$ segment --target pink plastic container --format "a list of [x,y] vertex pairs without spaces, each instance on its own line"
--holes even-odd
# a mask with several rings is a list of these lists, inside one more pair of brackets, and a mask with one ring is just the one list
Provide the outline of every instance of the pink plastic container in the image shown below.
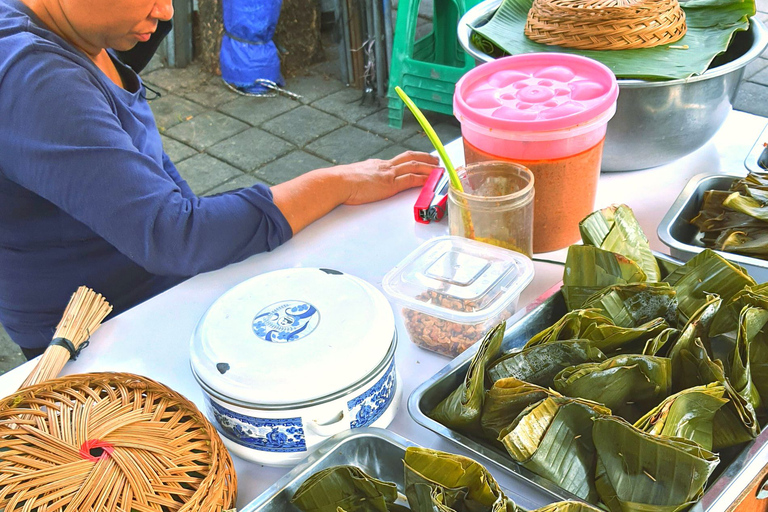
[[505,160],[521,163],[533,172],[535,180],[533,251],[538,253],[561,249],[579,240],[578,222],[593,211],[607,123],[614,114],[619,90],[615,76],[606,66],[594,60],[575,55],[555,53],[533,53],[508,57],[484,64],[467,73],[457,84],[454,97],[454,114],[461,123],[466,163],[494,160]]

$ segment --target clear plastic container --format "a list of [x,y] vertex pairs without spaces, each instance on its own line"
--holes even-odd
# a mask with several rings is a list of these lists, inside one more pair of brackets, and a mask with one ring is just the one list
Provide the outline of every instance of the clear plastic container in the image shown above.
[[450,234],[476,240],[519,252],[532,257],[534,178],[530,170],[523,166],[512,162],[491,161],[467,165],[457,170],[464,189],[462,193],[450,186],[447,202]]
[[478,341],[492,328],[514,314],[520,294],[532,280],[534,273],[532,261],[521,253],[456,236],[444,236],[427,241],[384,276],[383,288],[399,312],[412,343],[453,358]]

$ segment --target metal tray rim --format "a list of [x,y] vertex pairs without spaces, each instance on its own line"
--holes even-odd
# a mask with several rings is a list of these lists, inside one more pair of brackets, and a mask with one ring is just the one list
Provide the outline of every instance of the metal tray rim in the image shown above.
[[[674,237],[671,232],[672,227],[680,222],[687,222],[681,218],[682,212],[693,198],[696,192],[708,182],[728,178],[732,180],[743,178],[744,174],[714,174],[702,173],[691,178],[678,196],[661,221],[657,229],[657,234],[660,240],[670,249],[693,255],[703,252],[704,247],[696,246],[682,242]],[[724,258],[743,266],[749,266],[762,269],[768,269],[768,261],[738,254],[719,251],[714,251]]]
[[389,430],[372,427],[347,430],[326,440],[314,451],[245,506],[240,512],[255,512],[265,505],[278,494],[296,480],[299,475],[308,470],[321,461],[324,457],[345,444],[358,438],[369,437],[381,439],[404,450],[408,447],[418,445]]

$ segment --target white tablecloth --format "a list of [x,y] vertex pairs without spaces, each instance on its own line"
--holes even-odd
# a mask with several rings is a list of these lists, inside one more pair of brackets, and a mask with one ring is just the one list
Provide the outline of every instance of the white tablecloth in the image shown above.
[[[188,348],[190,337],[199,319],[216,298],[236,284],[257,274],[288,267],[320,267],[336,269],[362,278],[380,288],[383,275],[424,241],[447,233],[447,222],[424,225],[413,222],[413,205],[419,191],[413,190],[372,205],[338,208],[271,253],[261,254],[214,272],[199,275],[124,313],[104,324],[78,360],[67,365],[62,374],[96,371],[120,371],[141,374],[164,383],[202,407],[202,394],[189,369]],[[746,173],[744,159],[766,124],[767,119],[740,112],[732,112],[716,136],[698,151],[671,164],[642,171],[602,174],[595,208],[601,208],[614,203],[625,203],[632,207],[654,250],[669,253],[656,236],[657,225],[690,177],[700,173]],[[395,361],[403,381],[403,396],[399,412],[389,429],[416,443],[434,448],[462,453],[461,449],[414,423],[406,412],[406,400],[415,387],[438,371],[448,362],[447,358],[421,349],[412,344],[398,318],[399,343]],[[240,509],[286,472],[287,468],[270,468],[235,458],[239,487],[237,504]],[[536,262],[534,280],[520,297],[520,308],[562,279],[562,266]],[[11,394],[21,383],[35,363],[29,362],[0,377],[0,396]],[[461,140],[448,144],[449,153],[457,166],[462,160]],[[565,250],[538,256],[563,261]]]

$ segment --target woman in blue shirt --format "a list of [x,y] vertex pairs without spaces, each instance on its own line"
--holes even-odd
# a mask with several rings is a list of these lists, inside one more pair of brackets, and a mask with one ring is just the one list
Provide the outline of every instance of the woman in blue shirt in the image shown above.
[[383,199],[405,189],[422,185],[438,160],[423,153],[406,153],[388,161],[376,160],[317,170],[271,188],[259,185],[211,197],[196,197],[162,149],[161,141],[139,77],[106,50],[128,51],[138,43],[148,41],[160,21],[172,18],[172,0],[0,0],[0,281],[0,322],[29,357],[46,347],[69,297],[78,285],[87,285],[108,297],[118,313],[193,275],[225,266],[259,252],[273,249],[340,204],[360,204]]

